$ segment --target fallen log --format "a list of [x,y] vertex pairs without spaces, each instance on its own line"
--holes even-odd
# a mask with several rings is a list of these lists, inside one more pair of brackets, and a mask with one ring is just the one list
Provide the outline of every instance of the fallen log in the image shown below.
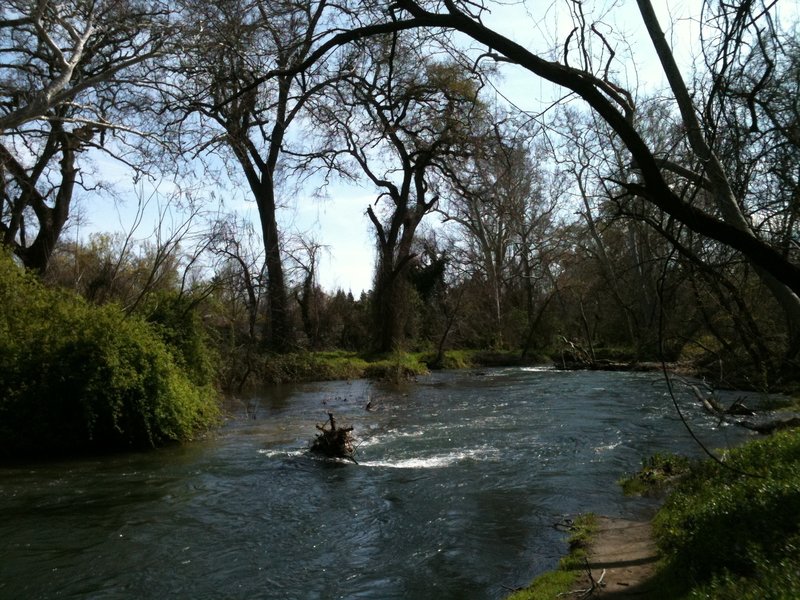
[[779,419],[762,423],[753,423],[745,420],[738,422],[741,426],[765,435],[789,428],[800,427],[800,417],[791,417],[784,419]]
[[779,430],[796,427],[800,427],[800,417],[796,416],[774,419],[769,421],[759,422],[741,418],[733,418],[744,416],[756,416],[755,412],[743,405],[742,399],[737,400],[730,408],[724,408],[713,395],[705,395],[694,385],[690,385],[695,396],[707,412],[717,417],[722,421],[729,422],[756,432],[767,435]]
[[321,425],[317,423],[316,427],[320,432],[312,442],[310,452],[331,458],[344,458],[358,464],[354,457],[355,451],[354,439],[352,433],[354,427],[337,427],[333,413],[329,412],[327,421]]

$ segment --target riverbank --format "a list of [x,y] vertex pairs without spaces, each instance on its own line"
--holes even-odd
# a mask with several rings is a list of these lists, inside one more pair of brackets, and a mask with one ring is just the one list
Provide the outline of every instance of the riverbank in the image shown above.
[[656,588],[655,577],[659,554],[650,522],[604,517],[598,517],[595,532],[590,543],[587,559],[578,581],[572,591],[584,590],[603,597],[616,598],[627,598],[631,597],[652,598]]
[[722,454],[719,461],[707,460],[690,463],[685,474],[681,475],[651,523],[599,518],[584,551],[586,559],[562,561],[559,571],[566,571],[571,577],[563,576],[561,587],[542,592],[541,581],[552,578],[552,574],[545,574],[508,600],[547,599],[564,596],[620,598],[641,597],[663,600],[698,598],[729,598],[759,600],[780,600],[800,597],[800,430],[794,429],[752,441]]
[[362,379],[382,380],[396,382],[411,380],[418,376],[427,374],[432,370],[460,370],[474,368],[487,368],[503,366],[521,366],[548,363],[549,357],[537,355],[522,357],[518,351],[461,350],[447,350],[440,356],[433,352],[406,352],[398,351],[388,354],[374,354],[344,351],[303,352],[271,355],[265,358],[263,370],[258,377],[259,383],[294,383]]
[[434,352],[412,352],[396,351],[389,354],[377,354],[339,350],[272,354],[265,357],[263,366],[256,379],[261,383],[298,383],[355,379],[392,380],[409,380],[432,371],[549,365],[558,370],[587,371],[657,372],[667,368],[670,372],[690,376],[693,372],[689,365],[672,363],[626,361],[600,359],[591,363],[569,360],[557,359],[545,354],[522,354],[517,350],[456,349],[444,351],[440,356]]
[[569,539],[570,553],[560,561],[558,570],[545,573],[534,580],[529,587],[515,592],[506,600],[547,600],[568,597],[586,598],[593,597],[626,598],[630,597],[653,598],[656,567],[659,557],[650,521],[639,521],[591,515],[581,515],[570,528],[572,532]]

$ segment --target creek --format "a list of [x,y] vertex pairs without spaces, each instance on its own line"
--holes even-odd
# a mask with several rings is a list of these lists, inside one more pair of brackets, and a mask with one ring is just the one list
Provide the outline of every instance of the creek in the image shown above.
[[[244,402],[232,402],[228,423],[206,441],[139,454],[0,467],[0,598],[70,598],[467,599],[500,598],[555,565],[565,550],[564,536],[553,524],[584,511],[631,518],[651,513],[654,500],[624,497],[615,481],[640,466],[642,458],[662,450],[699,454],[677,415],[663,377],[657,373],[565,372],[539,368],[513,368],[471,372],[437,373],[400,388],[359,381],[271,387]],[[359,443],[356,464],[313,458],[305,449],[330,409],[340,424],[352,424]],[[692,395],[679,387],[676,396],[696,432],[710,448],[734,445],[749,437],[741,428],[722,426],[701,411]]]

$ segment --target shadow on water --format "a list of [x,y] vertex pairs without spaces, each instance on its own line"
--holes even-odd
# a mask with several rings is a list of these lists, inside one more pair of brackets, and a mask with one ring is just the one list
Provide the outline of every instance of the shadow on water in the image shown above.
[[[400,390],[359,381],[268,388],[228,412],[234,417],[218,435],[205,442],[148,454],[0,469],[0,598],[82,597],[313,598],[497,598],[555,563],[565,548],[562,535],[552,526],[564,516],[591,510],[615,516],[634,516],[652,508],[649,500],[623,498],[614,481],[638,466],[642,457],[657,451],[693,449],[670,405],[663,382],[651,374],[575,373],[526,369],[495,369],[476,375],[439,373]],[[351,423],[359,440],[356,464],[310,456],[307,444],[330,409],[342,423]],[[717,422],[702,415],[689,395],[683,395],[684,408],[707,443],[717,447],[738,442],[746,434],[732,428],[715,429]]]

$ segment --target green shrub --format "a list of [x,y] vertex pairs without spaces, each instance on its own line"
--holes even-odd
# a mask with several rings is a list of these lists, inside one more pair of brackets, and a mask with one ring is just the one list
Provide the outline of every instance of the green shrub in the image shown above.
[[[691,474],[680,482],[653,522],[660,545],[675,569],[700,585],[697,597],[732,598],[800,598],[798,543],[800,536],[800,436],[797,431],[786,431],[727,452],[724,461],[737,471],[725,468],[714,462],[707,461],[693,468]],[[755,590],[750,597],[744,594],[750,589]]]
[[171,292],[159,292],[148,297],[142,312],[144,318],[155,327],[157,332],[173,353],[177,362],[191,378],[193,382],[199,385],[211,385],[216,375],[214,366],[217,362],[209,348],[208,336],[196,311],[191,297]]
[[3,255],[0,259],[0,455],[10,456],[151,447],[173,441],[187,440],[213,424],[219,416],[215,396],[211,387],[198,385],[186,374],[155,330],[140,318],[128,317],[115,305],[96,307],[67,292],[47,289]]

